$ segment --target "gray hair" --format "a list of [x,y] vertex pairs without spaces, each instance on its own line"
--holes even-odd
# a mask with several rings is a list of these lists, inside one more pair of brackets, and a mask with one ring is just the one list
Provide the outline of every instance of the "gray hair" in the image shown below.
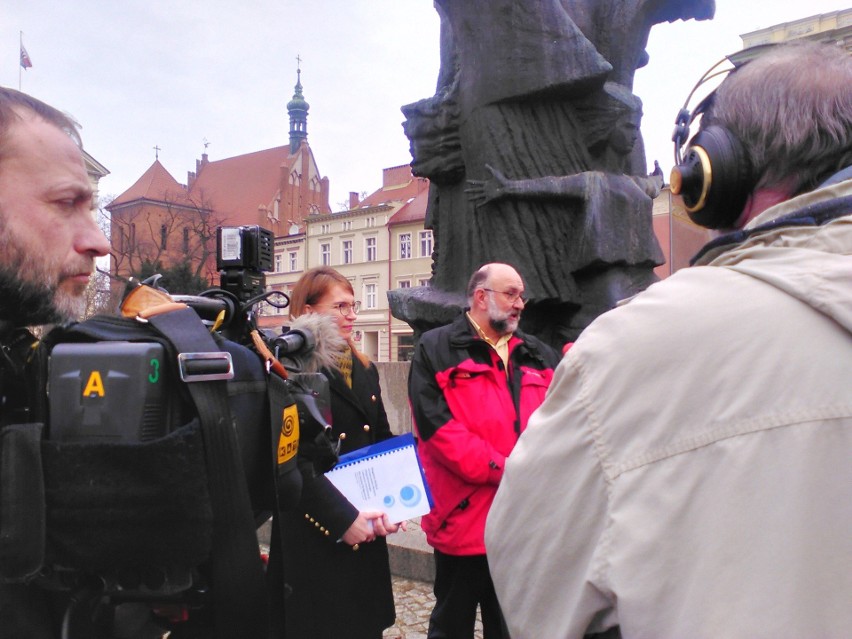
[[490,268],[490,264],[486,264],[473,273],[468,283],[466,291],[468,305],[472,306],[475,291],[483,285],[488,279]]
[[0,87],[0,157],[6,141],[6,135],[12,123],[20,119],[22,112],[29,112],[66,132],[78,146],[82,148],[82,142],[79,134],[77,122],[57,109],[27,94],[5,87]]
[[852,57],[842,47],[802,41],[780,45],[768,51],[730,75],[718,88],[710,111],[703,117],[702,128],[712,125],[721,125],[730,130],[742,143],[758,178],[757,187],[771,186],[792,179],[795,194],[812,189],[831,175],[852,163]]

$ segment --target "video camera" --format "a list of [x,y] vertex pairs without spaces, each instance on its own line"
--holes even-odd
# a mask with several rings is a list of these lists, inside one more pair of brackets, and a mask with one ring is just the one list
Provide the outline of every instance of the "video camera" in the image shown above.
[[[265,292],[265,270],[271,269],[273,236],[260,226],[242,226],[217,229],[217,260],[221,286],[198,295],[171,295],[156,286],[156,276],[148,284],[130,281],[120,317],[98,317],[53,331],[43,338],[29,373],[34,387],[31,417],[44,426],[41,439],[23,444],[22,456],[40,458],[14,499],[15,503],[45,503],[44,508],[10,510],[2,503],[4,528],[11,512],[21,512],[20,521],[0,536],[0,579],[37,582],[49,589],[79,593],[84,583],[88,598],[116,603],[134,601],[196,609],[196,618],[216,617],[195,634],[180,632],[193,624],[175,624],[173,636],[239,636],[259,613],[253,599],[265,597],[244,574],[259,557],[254,529],[275,513],[294,508],[299,500],[303,473],[323,473],[337,462],[338,443],[331,441],[329,383],[319,371],[324,351],[339,352],[342,340],[333,321],[314,315],[280,333],[258,329],[256,306],[262,302],[285,309],[290,299],[281,292]],[[69,607],[70,636],[90,636],[89,616]],[[234,511],[243,498],[250,522],[238,530]],[[309,450],[309,465],[296,455]],[[3,458],[14,454],[4,440]],[[231,548],[242,545],[244,553],[235,557]],[[228,553],[230,564],[218,557]]]
[[[205,379],[228,379],[233,377],[233,360],[226,354],[192,358],[178,353],[177,377],[165,365],[166,347],[156,342],[130,341],[58,342],[50,353],[48,390],[50,423],[49,439],[67,442],[92,440],[147,441],[163,437],[177,428],[182,418],[167,390],[169,385],[197,374],[190,371],[203,367]],[[257,328],[256,307],[261,301],[282,309],[289,305],[289,299],[283,292],[265,292],[265,272],[272,268],[273,234],[259,225],[217,228],[217,264],[221,288],[208,290],[199,295],[170,294],[157,286],[158,275],[141,284],[155,287],[173,301],[185,304],[195,311],[205,325],[214,329],[217,335],[247,347],[257,348],[249,335],[256,330],[274,355],[291,373],[302,374],[317,347],[316,327],[297,326],[280,334]],[[312,410],[312,416],[327,423],[327,415]],[[305,396],[313,408],[316,393],[312,391]],[[112,388],[110,393],[104,392],[107,378]],[[303,381],[297,376],[290,385],[297,386]],[[132,294],[136,284],[131,284],[128,293]],[[305,394],[294,388],[298,398]]]

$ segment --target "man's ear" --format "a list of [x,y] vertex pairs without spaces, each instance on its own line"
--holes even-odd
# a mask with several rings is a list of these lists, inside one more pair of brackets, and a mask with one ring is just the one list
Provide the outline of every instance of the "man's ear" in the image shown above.
[[487,294],[484,289],[480,288],[475,290],[474,295],[474,303],[477,305],[484,302],[485,295]]

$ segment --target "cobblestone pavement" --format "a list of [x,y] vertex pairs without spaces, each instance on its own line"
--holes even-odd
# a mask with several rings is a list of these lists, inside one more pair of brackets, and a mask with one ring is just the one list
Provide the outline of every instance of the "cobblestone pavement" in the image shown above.
[[[383,639],[426,639],[426,634],[428,627],[428,621],[435,599],[432,590],[432,584],[393,576],[393,583],[396,611],[396,624],[383,633]],[[482,639],[483,635],[480,621],[477,617],[474,639]]]

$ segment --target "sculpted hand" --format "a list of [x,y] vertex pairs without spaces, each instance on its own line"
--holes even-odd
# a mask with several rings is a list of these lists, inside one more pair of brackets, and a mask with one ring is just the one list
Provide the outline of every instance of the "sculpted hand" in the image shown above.
[[478,207],[506,196],[511,192],[509,187],[510,181],[501,172],[486,164],[485,167],[492,175],[492,179],[484,181],[480,180],[468,180],[468,188],[464,190],[468,195],[469,199]]
[[632,177],[633,180],[646,195],[652,199],[656,198],[659,194],[664,184],[662,175],[657,175],[653,174],[646,177]]

